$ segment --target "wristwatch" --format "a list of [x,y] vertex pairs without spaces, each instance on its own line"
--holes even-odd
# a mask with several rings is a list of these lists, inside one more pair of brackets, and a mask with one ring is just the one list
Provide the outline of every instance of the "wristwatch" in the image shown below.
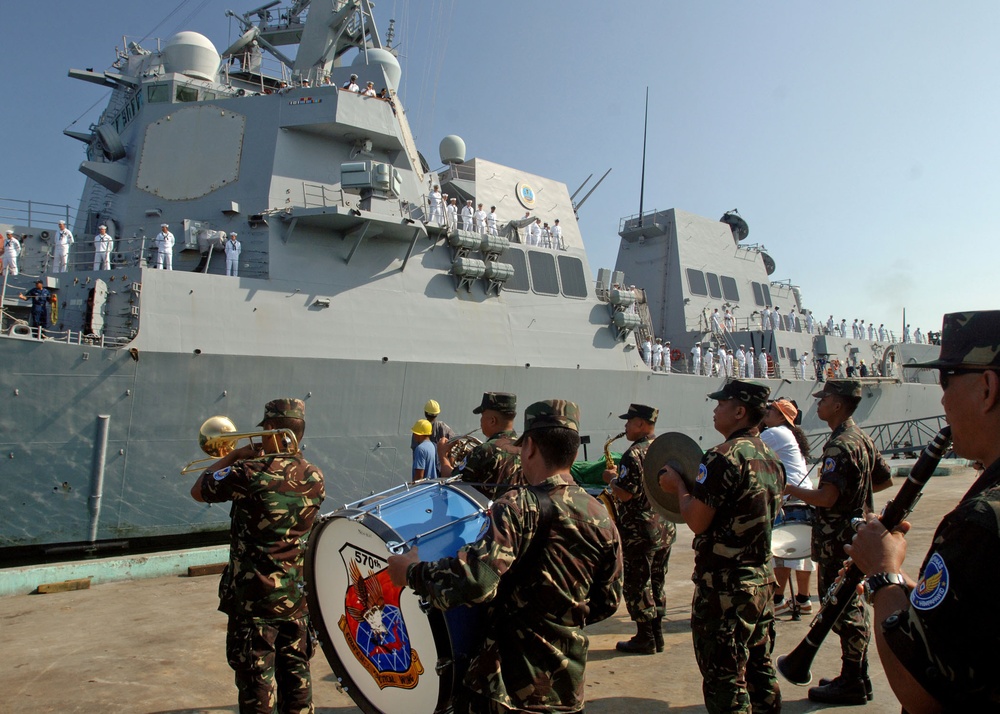
[[876,592],[885,586],[896,585],[906,588],[905,578],[899,573],[879,572],[866,577],[864,587],[864,596],[866,601],[871,605]]

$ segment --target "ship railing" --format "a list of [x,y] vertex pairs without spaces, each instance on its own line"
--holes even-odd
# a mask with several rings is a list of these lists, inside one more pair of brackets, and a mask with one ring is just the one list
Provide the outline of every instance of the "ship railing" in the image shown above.
[[75,211],[68,205],[41,202],[0,197],[0,223],[26,227],[45,226],[51,225],[56,226],[59,220],[64,220],[69,226],[73,225]]
[[443,184],[453,179],[460,180],[475,181],[476,176],[475,167],[465,164],[450,164],[443,172],[439,172],[439,181]]
[[627,216],[620,219],[619,229],[619,233],[623,232],[627,229],[631,229],[639,227],[642,223],[642,218],[653,216],[660,212],[659,208],[648,211],[645,211]]
[[69,344],[74,345],[92,345],[101,347],[120,348],[131,342],[131,338],[106,335],[88,334],[78,330],[57,330],[50,328],[44,328],[32,327],[22,320],[11,318],[5,310],[2,330],[0,337],[35,340]]
[[303,208],[322,207],[327,207],[333,205],[344,205],[344,191],[340,188],[333,188],[324,184],[302,183],[303,198]]

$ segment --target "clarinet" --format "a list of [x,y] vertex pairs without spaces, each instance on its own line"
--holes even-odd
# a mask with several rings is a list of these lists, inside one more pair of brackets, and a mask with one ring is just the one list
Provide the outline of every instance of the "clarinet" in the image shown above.
[[[858,567],[848,560],[844,574],[835,581],[824,599],[822,608],[814,619],[806,636],[792,652],[777,659],[776,666],[779,673],[790,682],[797,685],[807,685],[811,680],[811,664],[821,645],[856,593],[856,588],[865,576]],[[891,532],[908,516],[919,499],[923,488],[930,478],[951,443],[951,426],[945,426],[924,449],[895,498],[887,503],[880,519],[886,529]]]

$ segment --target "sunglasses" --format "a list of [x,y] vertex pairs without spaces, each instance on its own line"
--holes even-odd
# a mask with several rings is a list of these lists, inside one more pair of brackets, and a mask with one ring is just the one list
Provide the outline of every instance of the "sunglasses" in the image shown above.
[[959,368],[943,369],[940,370],[940,384],[943,390],[947,389],[949,385],[950,377],[954,376],[958,376],[966,374],[981,373],[988,371],[997,371],[993,368],[982,367],[978,368],[957,367]]

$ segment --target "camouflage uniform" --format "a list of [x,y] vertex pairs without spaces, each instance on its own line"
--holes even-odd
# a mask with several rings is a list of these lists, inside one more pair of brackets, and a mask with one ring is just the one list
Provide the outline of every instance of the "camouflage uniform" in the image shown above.
[[[525,483],[520,467],[520,459],[515,450],[506,450],[497,442],[501,440],[512,442],[517,439],[516,431],[507,430],[495,434],[479,445],[461,462],[455,465],[453,473],[467,483],[509,485],[521,485]],[[497,392],[486,392],[480,406],[473,410],[473,414],[481,414],[485,409],[511,413],[516,412],[516,398],[513,394]],[[480,488],[489,496],[494,496],[503,490],[495,488]]]
[[[774,642],[773,588],[774,578],[771,563],[771,531],[784,485],[784,468],[777,456],[761,441],[755,429],[740,429],[729,436],[728,440],[706,453],[690,493],[697,500],[717,510],[708,528],[694,539],[695,561],[691,626],[696,658],[703,677],[703,694],[708,712],[779,712],[782,703],[771,655]],[[747,384],[754,390],[745,401],[756,400],[756,389],[766,398],[770,391],[762,385],[734,380],[709,398],[732,399]]]
[[[1000,490],[1000,461],[995,461],[980,476],[952,512],[945,516],[935,533],[931,547],[921,567],[918,585],[910,594],[910,609],[892,615],[881,624],[887,644],[914,678],[943,705],[945,712],[983,712],[1000,710],[1000,620],[996,616],[996,595],[1000,590]],[[928,363],[903,366],[912,367],[951,369],[991,367],[1000,370],[1000,310],[952,314],[944,315],[940,358]],[[957,438],[970,435],[957,432]]]
[[[309,661],[313,653],[303,581],[305,542],[325,495],[322,473],[299,454],[241,461],[201,478],[201,498],[207,502],[231,501],[231,556],[219,584],[220,610],[230,616],[227,632],[227,658],[236,675],[240,712],[274,712],[302,714],[313,712]],[[269,414],[289,403],[305,406],[298,400],[278,400],[268,403]]]
[[[410,565],[407,572],[407,585],[440,610],[475,603],[488,603],[486,640],[467,670],[464,685],[473,693],[471,709],[501,712],[507,710],[581,712],[584,702],[584,671],[590,643],[582,628],[611,616],[616,611],[621,593],[621,548],[617,532],[605,507],[564,474],[546,479],[538,487],[547,490],[555,510],[545,546],[538,554],[530,579],[518,576],[507,597],[495,599],[504,574],[526,553],[539,525],[539,500],[533,491],[521,488],[509,490],[492,505],[490,528],[481,540],[462,548],[456,557]],[[563,402],[541,402],[540,406],[563,405],[559,408],[577,413],[575,404]]]
[[621,458],[616,485],[632,494],[633,498],[618,504],[618,529],[622,541],[624,568],[623,596],[631,619],[636,622],[650,622],[665,615],[664,583],[671,547],[676,537],[676,526],[653,511],[643,489],[643,461],[652,439],[650,435],[639,439],[628,448]]
[[[883,483],[891,478],[889,468],[869,437],[862,432],[851,417],[834,431],[824,448],[818,488],[827,483],[834,485],[839,491],[837,501],[830,507],[816,507],[812,533],[812,557],[817,563],[819,593],[825,594],[836,579],[846,557],[844,546],[850,543],[854,533],[852,519],[861,517],[873,508],[872,485]],[[855,595],[832,629],[840,636],[843,662],[849,666],[865,667],[867,647],[871,636],[870,617],[860,598]],[[845,387],[851,387],[854,383],[844,380]],[[836,381],[831,381],[832,389],[838,389]]]

